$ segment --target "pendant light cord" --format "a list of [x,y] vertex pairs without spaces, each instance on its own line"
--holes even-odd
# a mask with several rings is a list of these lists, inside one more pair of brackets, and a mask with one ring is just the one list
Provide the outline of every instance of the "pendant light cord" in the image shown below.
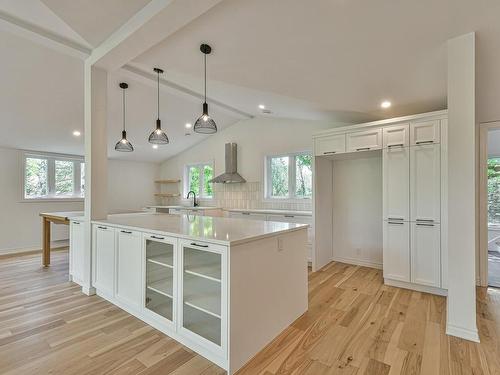
[[123,131],[125,131],[125,89],[122,89],[122,100],[123,116]]
[[206,91],[207,93],[207,82],[206,65],[206,60],[207,56],[208,55],[204,54],[204,79],[205,83],[204,92],[204,100],[206,103],[207,96]]
[[159,79],[160,73],[161,72],[157,71],[157,105],[158,121],[160,117],[159,103],[160,101],[160,86]]

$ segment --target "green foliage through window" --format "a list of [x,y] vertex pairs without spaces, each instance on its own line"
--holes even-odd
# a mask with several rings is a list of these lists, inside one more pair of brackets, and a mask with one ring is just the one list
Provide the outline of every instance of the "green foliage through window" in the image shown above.
[[488,167],[487,171],[488,181],[487,185],[488,199],[488,224],[500,224],[500,158],[492,158],[488,160]]
[[308,153],[299,153],[294,154],[275,156],[271,156],[267,158],[267,163],[266,192],[268,198],[289,199],[310,199],[312,196],[312,156]]
[[33,158],[26,158],[25,169],[25,198],[34,198],[46,196],[48,192],[48,165],[47,160],[43,159]]
[[214,173],[212,164],[197,164],[187,166],[187,171],[186,176],[188,180],[187,183],[187,188],[186,195],[188,191],[194,191],[198,197],[205,198],[213,198],[213,189],[212,184],[208,182],[213,179]]

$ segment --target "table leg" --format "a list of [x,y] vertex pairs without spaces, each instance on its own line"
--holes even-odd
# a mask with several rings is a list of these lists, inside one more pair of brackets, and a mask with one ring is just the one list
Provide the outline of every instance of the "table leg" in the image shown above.
[[51,230],[51,225],[50,221],[46,218],[44,216],[43,221],[43,235],[42,252],[43,250],[42,258],[42,262],[44,267],[46,267],[50,265],[50,252]]

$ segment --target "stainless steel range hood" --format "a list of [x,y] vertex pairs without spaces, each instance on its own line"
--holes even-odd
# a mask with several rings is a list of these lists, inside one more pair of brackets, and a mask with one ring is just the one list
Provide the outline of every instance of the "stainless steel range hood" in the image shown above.
[[225,173],[222,174],[209,181],[211,183],[243,183],[247,181],[241,176],[237,172],[237,143],[225,143]]

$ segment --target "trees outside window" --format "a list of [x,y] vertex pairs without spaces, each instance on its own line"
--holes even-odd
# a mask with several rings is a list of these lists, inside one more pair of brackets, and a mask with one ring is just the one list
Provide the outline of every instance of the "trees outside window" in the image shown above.
[[212,184],[208,182],[214,177],[214,171],[212,163],[200,163],[198,164],[187,165],[185,168],[185,196],[190,191],[194,191],[199,198],[209,199],[213,198],[213,189]]
[[488,170],[487,168],[488,182],[487,186],[488,188],[488,224],[500,224],[500,158],[489,158],[488,161]]
[[286,155],[268,156],[266,159],[266,199],[310,199],[312,196],[312,157],[310,153],[295,153]]

